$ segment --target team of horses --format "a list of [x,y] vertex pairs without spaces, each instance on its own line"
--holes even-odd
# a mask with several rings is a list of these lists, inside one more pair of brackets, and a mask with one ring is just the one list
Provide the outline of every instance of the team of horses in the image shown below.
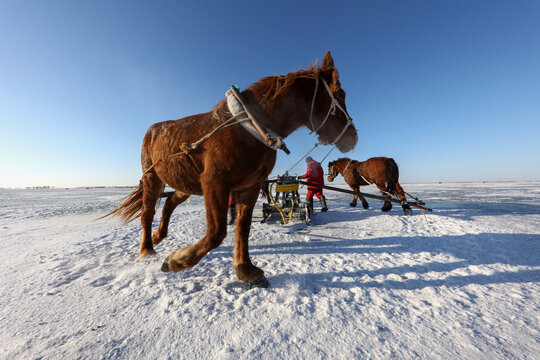
[[[163,262],[161,270],[177,272],[195,266],[207,253],[221,244],[227,233],[227,215],[229,194],[234,190],[237,194],[233,267],[239,280],[260,287],[269,286],[263,271],[251,262],[248,245],[252,215],[262,184],[273,168],[276,160],[276,148],[269,146],[234,121],[235,116],[226,99],[219,101],[212,111],[152,125],[144,136],[141,153],[142,175],[139,185],[118,208],[105,216],[117,216],[126,223],[140,217],[142,228],[139,259],[155,254],[154,246],[166,238],[172,211],[192,195],[203,195],[206,214],[206,234],[191,245],[171,252]],[[346,109],[345,93],[340,84],[338,71],[331,54],[327,52],[320,67],[315,64],[305,70],[262,78],[238,94],[246,105],[245,111],[256,118],[256,126],[283,139],[299,128],[304,126],[318,134],[321,144],[333,144],[343,153],[353,150],[357,142],[357,132]],[[363,163],[352,160],[339,159],[331,163],[329,179],[341,174],[354,190],[363,184],[364,177],[386,191],[401,196],[397,168],[391,159],[379,160],[382,173],[372,174],[371,159]],[[152,226],[156,205],[166,184],[175,191],[165,202],[159,226],[152,233]],[[385,204],[382,210],[388,210],[391,204]],[[362,204],[367,207],[365,199],[361,198]],[[356,205],[356,196],[351,205]]]

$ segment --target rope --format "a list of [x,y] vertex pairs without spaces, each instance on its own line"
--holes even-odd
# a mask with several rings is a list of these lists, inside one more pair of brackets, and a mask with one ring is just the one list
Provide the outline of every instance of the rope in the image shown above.
[[369,182],[364,176],[360,174],[360,175],[365,182],[374,187],[380,191],[384,194],[385,194],[395,199],[396,200],[400,201],[400,199],[394,195],[386,191],[382,190],[373,183]]
[[320,161],[321,165],[328,156],[336,147],[336,145],[334,145],[327,154],[321,161],[321,163]]
[[424,203],[416,197],[404,191],[403,190],[404,194],[405,194],[412,198],[418,203],[421,204],[419,203]]
[[184,142],[180,146],[181,151],[172,154],[159,159],[156,163],[151,165],[143,174],[143,176],[152,170],[155,166],[157,164],[166,159],[176,156],[188,155],[189,151],[197,149],[200,144],[205,141],[211,136],[217,132],[227,127],[250,120],[246,119],[236,120],[241,113],[233,116],[226,121],[215,128],[209,133],[204,136],[195,142],[190,144]]
[[[312,117],[314,106],[315,101],[319,84],[319,76],[320,76],[319,74],[316,78],[316,84],[314,94],[312,101],[310,113],[310,118],[311,128],[314,129],[314,125],[312,119]],[[313,130],[309,133],[311,134],[316,131],[314,130]]]
[[328,113],[327,118],[330,113],[330,111],[332,111],[332,115],[335,115],[335,108],[337,107],[345,116],[347,120],[347,124],[344,127],[341,132],[332,142],[334,144],[338,142],[345,133],[347,129],[351,124],[352,126],[352,119],[346,111],[347,110],[343,109],[337,100],[333,95],[328,85],[324,79],[323,77],[322,79],[323,83],[332,101],[332,103]]
[[[301,159],[302,160],[318,146],[322,144],[322,143],[319,142],[315,144],[313,148],[312,148],[302,157],[289,169],[286,171],[289,172],[300,163]],[[322,164],[324,161],[329,155],[336,147],[335,144],[326,155],[320,162]]]
[[322,143],[319,142],[315,144],[312,149],[311,149],[302,157],[286,172],[289,172],[295,167],[310,153],[318,146]]

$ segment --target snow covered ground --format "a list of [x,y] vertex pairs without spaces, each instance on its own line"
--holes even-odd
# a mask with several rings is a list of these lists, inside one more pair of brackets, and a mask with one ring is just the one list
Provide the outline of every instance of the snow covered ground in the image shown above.
[[233,226],[221,247],[208,254],[195,268],[178,273],[162,273],[159,266],[170,251],[191,244],[205,233],[205,219],[202,198],[196,197],[178,207],[173,216],[168,238],[156,247],[158,257],[136,262],[141,230],[138,220],[124,226],[114,221],[92,221],[117,206],[130,188],[31,190],[0,190],[0,249],[3,256],[0,269],[0,359],[391,359],[540,359],[540,182],[492,183],[404,184],[405,190],[422,198],[435,212],[424,214],[415,208],[412,216],[405,216],[399,206],[388,213],[380,213],[381,202],[370,201],[371,209],[349,208],[350,195],[326,191],[330,212],[316,214],[310,227],[300,224],[282,226],[276,221],[260,225],[262,203],[257,204],[250,242],[252,261],[265,270],[271,288],[247,290],[246,284],[237,283],[231,264]]

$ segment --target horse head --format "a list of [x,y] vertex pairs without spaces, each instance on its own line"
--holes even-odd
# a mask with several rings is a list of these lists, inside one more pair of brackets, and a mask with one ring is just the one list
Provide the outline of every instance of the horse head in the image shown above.
[[319,135],[319,141],[323,144],[335,144],[338,149],[344,153],[353,149],[356,144],[358,139],[356,130],[351,118],[347,112],[345,102],[346,92],[342,89],[339,79],[339,74],[329,51],[325,55],[322,66],[320,69],[311,106],[310,119],[308,127]]
[[338,170],[335,165],[336,165],[337,161],[332,161],[334,162],[329,162],[328,167],[328,174],[327,178],[329,182],[331,182],[337,177],[339,173]]
[[344,175],[347,170],[352,162],[353,162],[351,159],[347,158],[339,158],[339,159],[328,163],[328,174],[327,178],[329,182],[331,182],[340,174]]

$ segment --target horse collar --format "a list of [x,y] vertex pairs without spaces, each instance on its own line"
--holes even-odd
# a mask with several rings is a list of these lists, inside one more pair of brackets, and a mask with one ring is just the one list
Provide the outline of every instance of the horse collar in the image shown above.
[[285,153],[289,154],[290,153],[285,144],[282,137],[269,128],[261,126],[249,110],[238,90],[235,86],[232,86],[226,93],[228,107],[232,115],[237,118],[236,123],[240,123],[252,136],[270,148],[274,150],[282,149]]

